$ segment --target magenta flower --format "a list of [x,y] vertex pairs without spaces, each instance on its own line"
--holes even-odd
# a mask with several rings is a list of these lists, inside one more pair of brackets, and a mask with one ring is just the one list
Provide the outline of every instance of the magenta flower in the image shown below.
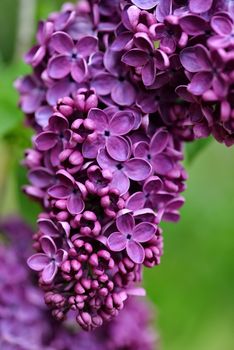
[[156,232],[156,228],[154,224],[143,222],[136,225],[134,218],[131,213],[126,213],[116,218],[116,224],[118,231],[111,234],[108,238],[108,245],[111,250],[116,252],[123,251],[125,248],[129,257],[137,264],[143,263],[145,256],[144,248],[142,247],[141,243],[147,242],[151,240],[154,236]]
[[143,186],[143,191],[136,192],[131,195],[128,199],[126,203],[126,207],[131,210],[135,211],[141,209],[145,207],[152,208],[153,210],[157,209],[158,201],[156,196],[157,192],[161,190],[163,185],[163,184],[160,178],[156,176],[153,176],[148,178],[145,182]]
[[159,42],[159,46],[161,50],[167,54],[171,54],[175,52],[177,47],[182,47],[186,46],[188,38],[187,34],[181,30],[181,28],[178,23],[178,20],[176,16],[168,16],[164,21],[164,23],[158,23],[151,26],[150,31],[154,40]]
[[220,50],[218,51],[212,51],[211,53],[202,45],[199,44],[193,47],[186,48],[180,53],[181,62],[185,69],[191,73],[195,73],[192,77],[190,84],[188,86],[188,91],[195,95],[202,95],[210,89],[212,89],[218,98],[223,98],[227,93],[228,88],[227,79],[224,73],[224,61],[223,54]]
[[91,36],[87,36],[79,40],[76,45],[74,43],[71,37],[67,34],[63,32],[57,32],[51,36],[50,44],[51,48],[58,54],[51,59],[48,66],[48,73],[51,78],[56,79],[60,79],[66,77],[70,73],[75,81],[79,83],[83,81],[86,77],[88,73],[88,69],[86,60],[89,56],[97,51],[97,44],[98,42],[96,38]]
[[36,271],[42,272],[42,279],[44,283],[49,284],[53,281],[57,273],[58,269],[61,265],[67,258],[67,252],[62,249],[57,250],[57,248],[52,238],[48,236],[43,236],[40,240],[41,246],[44,253],[38,253],[30,257],[27,262],[30,268]]
[[155,51],[153,42],[149,38],[147,34],[143,33],[137,33],[134,37],[134,42],[137,48],[134,48],[125,53],[122,58],[122,61],[127,65],[137,68],[141,67],[142,68],[141,72],[142,78],[144,85],[149,86],[153,84],[155,80],[156,74],[156,69],[162,70],[169,66],[169,60],[166,54],[162,51],[157,49]]
[[47,44],[54,30],[54,26],[52,22],[45,22],[41,21],[39,24],[38,28],[37,37],[38,45],[35,46],[31,49],[29,51],[25,56],[25,63],[30,64],[34,67],[41,63],[46,54],[47,46]]
[[59,180],[59,184],[54,185],[48,190],[48,194],[52,197],[57,199],[61,199],[66,201],[67,210],[73,215],[79,214],[83,211],[84,207],[84,199],[87,195],[87,191],[85,187],[82,183],[76,181],[69,173],[64,170],[57,171],[57,176]]
[[133,158],[129,159],[124,162],[117,161],[111,158],[104,149],[101,149],[98,154],[97,159],[98,163],[102,169],[109,169],[112,173],[113,177],[110,184],[110,188],[115,188],[119,190],[120,194],[124,194],[128,191],[130,184],[130,179],[136,181],[140,181],[144,180],[149,176],[151,172],[151,168],[150,164],[146,161],[140,158]]
[[105,52],[104,59],[104,64],[107,72],[101,72],[95,76],[92,82],[92,87],[97,91],[95,92],[103,98],[109,95],[115,104],[122,106],[130,106],[134,103],[136,96],[136,90],[134,85],[127,77],[128,69],[121,62],[122,53],[113,50],[109,49]]
[[135,144],[134,155],[150,162],[156,174],[161,175],[167,175],[173,168],[173,161],[171,157],[166,154],[165,150],[168,144],[169,140],[169,135],[167,131],[163,129],[159,129],[152,138],[150,142],[141,141]]
[[67,119],[63,115],[59,114],[55,114],[50,117],[48,131],[44,131],[37,135],[34,141],[36,145],[38,150],[43,151],[51,151],[50,156],[51,161],[54,166],[58,163],[58,157],[60,153],[63,149],[64,145],[68,144],[71,139],[72,134],[71,130],[68,129],[69,125]]
[[122,136],[129,133],[133,128],[135,123],[134,116],[131,112],[117,112],[114,116],[110,118],[105,112],[99,109],[91,109],[88,115],[88,119],[90,119],[94,123],[98,136],[97,142],[89,141],[89,138],[84,142],[82,150],[83,156],[87,158],[95,158],[97,155],[99,149],[105,146],[108,153],[112,158],[118,161],[124,161],[129,158],[130,154],[130,146],[126,139]]

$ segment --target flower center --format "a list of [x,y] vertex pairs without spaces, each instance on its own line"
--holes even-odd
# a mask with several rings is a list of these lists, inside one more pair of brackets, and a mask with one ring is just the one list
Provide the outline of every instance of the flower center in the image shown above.
[[104,136],[109,137],[110,135],[110,131],[106,130],[104,133]]
[[128,234],[126,238],[129,240],[131,239],[131,234]]
[[117,169],[119,170],[123,169],[123,165],[121,163],[117,165]]

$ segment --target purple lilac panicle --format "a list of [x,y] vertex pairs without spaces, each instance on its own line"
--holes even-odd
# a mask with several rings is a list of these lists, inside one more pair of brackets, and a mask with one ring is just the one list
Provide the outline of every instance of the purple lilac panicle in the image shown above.
[[[73,98],[65,98],[56,105],[47,125],[34,137],[34,151],[27,151],[25,164],[29,169],[29,177],[31,184],[24,189],[27,194],[40,201],[44,208],[38,220],[39,231],[34,237],[37,253],[28,260],[29,267],[39,272],[39,284],[45,291],[45,301],[52,310],[53,315],[59,320],[64,319],[69,310],[73,310],[77,321],[84,329],[89,330],[98,327],[118,314],[130,294],[145,294],[137,285],[141,280],[141,272],[143,265],[150,267],[158,265],[163,251],[161,230],[158,226],[162,218],[177,221],[179,205],[172,205],[172,199],[180,198],[179,193],[184,190],[184,183],[186,176],[179,162],[182,158],[180,145],[165,128],[158,128],[151,141],[147,115],[143,117],[140,124],[136,115],[129,110],[116,112],[107,108],[103,110],[92,108],[86,111],[80,111],[80,104],[75,95]],[[146,191],[147,201],[135,203],[134,207],[130,205],[130,200],[136,191]],[[126,144],[127,156],[123,157],[122,146],[113,151],[115,144],[109,148],[109,138],[119,137],[122,144]],[[38,152],[37,163],[29,161],[31,152]],[[151,190],[149,183],[153,178],[158,185]],[[64,130],[69,136],[69,142],[64,142]],[[151,201],[147,191],[153,192]],[[57,132],[54,138],[55,124]],[[149,150],[154,149],[152,156]],[[59,143],[59,149],[54,147]],[[116,119],[121,120],[120,125]],[[100,116],[100,126],[98,122]]]
[[[26,61],[33,66],[32,75],[17,79],[16,86],[20,94],[20,105],[27,117],[28,124],[34,128],[33,149],[26,152],[25,164],[29,171],[30,185],[24,187],[25,192],[42,204],[43,210],[39,218],[39,231],[34,237],[34,245],[38,254],[43,254],[43,236],[49,236],[54,242],[59,252],[63,251],[64,260],[55,265],[50,283],[45,283],[43,272],[39,272],[39,283],[46,293],[46,301],[58,319],[63,319],[69,309],[75,310],[77,321],[85,329],[93,329],[118,314],[129,295],[141,280],[142,265],[149,267],[159,264],[163,249],[162,231],[160,227],[160,220],[179,221],[179,208],[185,203],[180,194],[185,190],[186,174],[181,164],[183,157],[183,142],[212,135],[219,141],[231,146],[234,142],[233,10],[232,2],[219,0],[201,1],[158,0],[153,1],[107,0],[82,1],[78,5],[65,4],[60,12],[54,13],[39,26],[36,46],[26,56]],[[128,232],[117,224],[124,215],[131,218],[133,224]],[[135,232],[139,227],[145,228],[143,233]],[[42,229],[42,220],[48,222]]]
[[[141,350],[139,349],[153,350],[158,342],[157,336],[154,332],[150,325],[152,319],[152,315],[147,304],[135,298],[130,298],[126,304],[125,308],[115,320],[109,323],[92,333],[88,333],[80,330],[70,316],[67,324],[59,324],[51,317],[43,303],[43,295],[39,288],[34,285],[35,281],[34,275],[28,270],[24,261],[25,251],[15,243],[15,238],[17,233],[22,234],[28,233],[24,236],[24,246],[26,251],[30,251],[31,237],[33,233],[29,227],[19,218],[12,217],[0,223],[1,230],[6,236],[5,238],[9,241],[6,245],[0,244],[0,260],[1,264],[0,277],[1,282],[0,287],[0,347],[4,350],[54,350],[77,349],[77,346],[81,350],[89,349],[116,350],[124,349],[129,350]],[[50,225],[51,233],[57,230],[44,220],[40,224],[42,228],[45,224]]]

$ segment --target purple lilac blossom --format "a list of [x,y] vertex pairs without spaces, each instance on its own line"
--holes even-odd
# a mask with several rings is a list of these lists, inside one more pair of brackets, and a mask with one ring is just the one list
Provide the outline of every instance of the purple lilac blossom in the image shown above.
[[[0,347],[4,350],[64,350],[69,349],[92,350],[118,350],[122,349],[131,350],[152,350],[158,347],[158,337],[151,326],[152,316],[149,306],[143,300],[139,300],[135,297],[130,298],[127,302],[124,310],[120,312],[118,317],[91,333],[83,332],[72,319],[70,315],[64,325],[54,321],[43,303],[43,295],[41,291],[35,284],[35,277],[27,267],[24,260],[26,251],[30,253],[31,237],[33,234],[32,230],[19,218],[15,217],[9,217],[0,223],[1,231],[4,233],[6,244],[0,243],[0,260],[1,264],[0,277],[1,282],[0,287]],[[24,243],[25,251],[15,243],[17,232],[24,237]],[[55,233],[57,229],[44,220],[41,220],[40,225],[50,227],[51,232]]]
[[[137,114],[130,110],[116,112],[116,108],[100,110],[91,103],[90,109],[81,107],[79,90],[76,96],[59,100],[46,125],[33,139],[34,149],[26,152],[25,164],[29,170],[29,179],[31,183],[24,189],[27,194],[42,203],[43,210],[38,219],[38,232],[34,236],[34,247],[37,252],[28,259],[29,267],[39,272],[39,285],[45,292],[45,302],[52,309],[52,313],[57,320],[64,320],[71,310],[80,327],[90,331],[117,316],[131,294],[145,294],[139,286],[143,266],[152,267],[159,264],[163,250],[162,231],[159,226],[161,219],[177,221],[179,217],[178,209],[183,202],[179,194],[184,190],[186,177],[180,162],[183,157],[180,146],[180,141],[176,141],[166,128],[158,128],[156,132],[148,127],[149,118],[145,115],[140,122]],[[116,153],[110,152],[107,141],[112,138],[121,136],[122,144],[126,144],[127,153],[126,157],[122,157],[123,146],[117,148]],[[145,192],[146,200],[132,203],[134,194]],[[59,146],[55,162],[51,154],[58,142]],[[64,141],[64,133],[69,134],[69,142]],[[126,226],[128,220],[130,224]]]
[[[92,0],[75,5],[66,3],[60,12],[54,13],[45,21],[39,25],[37,44],[25,57],[33,69],[32,74],[18,79],[15,85],[20,94],[20,105],[35,133],[32,150],[27,150],[24,162],[29,171],[30,185],[25,186],[24,191],[43,205],[39,220],[39,231],[34,237],[34,246],[38,254],[43,254],[41,243],[43,236],[51,236],[57,248],[65,251],[66,261],[56,266],[57,272],[49,285],[43,282],[42,272],[39,272],[39,283],[46,293],[46,300],[56,318],[63,319],[69,309],[75,310],[75,317],[82,327],[89,330],[116,316],[133,290],[141,280],[142,267],[158,265],[163,251],[163,242],[160,221],[165,220],[175,222],[179,220],[179,210],[184,201],[180,194],[185,190],[186,173],[181,164],[183,157],[183,142],[212,135],[219,141],[230,147],[234,142],[234,102],[233,7],[231,1],[215,0],[204,1],[178,0],[133,1],[129,0]],[[129,235],[116,225],[120,217],[128,214],[134,223]],[[149,235],[143,239],[134,232],[139,226],[155,227],[154,236]],[[50,229],[41,228],[41,219],[50,222]],[[138,247],[136,255],[128,246]],[[51,226],[55,227],[56,234],[51,235]]]

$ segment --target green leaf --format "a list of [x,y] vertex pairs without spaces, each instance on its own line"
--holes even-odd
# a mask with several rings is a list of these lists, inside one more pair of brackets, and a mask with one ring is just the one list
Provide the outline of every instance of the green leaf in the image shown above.
[[186,159],[187,164],[191,164],[202,151],[211,143],[212,139],[211,137],[207,137],[209,138],[195,140],[195,141],[186,144],[185,152],[186,154],[185,161]]

